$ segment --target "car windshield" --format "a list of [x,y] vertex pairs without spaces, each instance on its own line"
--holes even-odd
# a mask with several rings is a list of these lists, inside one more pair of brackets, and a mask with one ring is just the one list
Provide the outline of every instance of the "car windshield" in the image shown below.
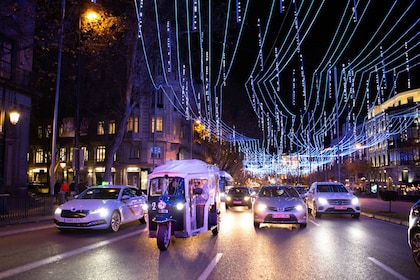
[[320,192],[335,192],[339,193],[348,192],[346,188],[343,185],[339,184],[327,184],[325,185],[318,185],[317,187],[317,191]]
[[260,197],[299,197],[299,195],[296,190],[292,187],[280,186],[274,186],[272,187],[266,187],[262,189],[261,190],[259,194]]
[[77,199],[118,199],[119,193],[121,189],[119,188],[89,188],[83,192],[79,195],[78,195]]
[[172,177],[167,176],[163,177],[158,177],[151,179],[150,184],[150,196],[159,196],[164,195],[175,196],[184,195],[185,191],[184,182],[184,178],[180,177]]
[[246,188],[231,188],[228,193],[232,195],[238,194],[247,195],[249,194],[249,190]]

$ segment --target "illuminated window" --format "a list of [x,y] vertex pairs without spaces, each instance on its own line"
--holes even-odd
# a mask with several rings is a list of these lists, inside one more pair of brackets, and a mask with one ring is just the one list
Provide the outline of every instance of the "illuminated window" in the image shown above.
[[52,133],[52,127],[51,125],[47,125],[45,132],[45,136],[46,138],[50,138],[50,137]]
[[104,146],[99,146],[97,147],[96,156],[96,161],[99,162],[103,162],[105,159],[106,151],[106,147]]
[[82,147],[79,149],[83,150],[84,156],[84,161],[88,161],[89,157],[88,156],[88,152],[87,147]]
[[97,135],[104,135],[104,121],[98,121],[97,124]]
[[116,126],[116,125],[115,121],[110,121],[108,127],[108,133],[111,134],[115,134]]
[[130,116],[128,120],[127,127],[127,132],[131,132],[138,133],[139,129],[139,117],[137,116]]
[[43,127],[42,126],[38,126],[37,132],[39,140],[40,139],[44,138],[43,137]]
[[[160,116],[157,117],[156,127],[156,131],[158,132],[162,132],[163,130],[163,124],[162,117]],[[154,128],[155,126],[154,121],[154,117],[152,117],[152,133],[154,133]]]
[[151,158],[161,158],[161,151],[160,147],[155,147],[153,148],[152,146],[151,151]]
[[63,147],[59,149],[59,156],[60,160],[65,161],[67,161],[66,153],[66,149],[67,148]]
[[44,153],[43,149],[36,149],[35,159],[35,163],[44,163]]

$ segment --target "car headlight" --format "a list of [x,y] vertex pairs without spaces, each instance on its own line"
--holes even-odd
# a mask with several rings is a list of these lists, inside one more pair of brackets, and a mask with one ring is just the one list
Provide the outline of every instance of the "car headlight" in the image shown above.
[[304,209],[303,205],[300,204],[295,206],[295,210],[300,211],[302,211]]
[[142,209],[145,211],[149,210],[148,209],[148,205],[149,204],[145,203],[142,205]]
[[267,205],[261,203],[256,205],[256,210],[259,211],[263,211],[267,209]]
[[62,209],[59,207],[55,209],[55,215],[61,215]]
[[246,201],[247,201],[251,198],[249,196],[245,196],[244,199]]
[[182,210],[184,207],[184,203],[180,202],[176,204],[176,209],[178,210]]
[[229,201],[231,201],[232,197],[231,199],[231,196],[226,196],[226,200]]
[[91,210],[90,209],[89,214],[99,214],[100,217],[107,217],[109,212],[107,208],[102,208],[104,207],[93,210]]
[[354,197],[352,200],[352,204],[355,205],[359,205],[359,201],[357,197]]
[[328,204],[328,203],[327,199],[320,197],[319,199],[318,197],[318,202],[323,205]]

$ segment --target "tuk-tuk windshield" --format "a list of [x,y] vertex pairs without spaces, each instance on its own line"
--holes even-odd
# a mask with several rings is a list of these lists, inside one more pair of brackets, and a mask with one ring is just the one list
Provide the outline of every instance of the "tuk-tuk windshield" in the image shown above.
[[175,196],[184,195],[185,191],[184,186],[184,178],[180,177],[172,177],[166,176],[164,177],[157,177],[150,180],[150,184],[149,195],[152,196],[159,196],[164,195]]

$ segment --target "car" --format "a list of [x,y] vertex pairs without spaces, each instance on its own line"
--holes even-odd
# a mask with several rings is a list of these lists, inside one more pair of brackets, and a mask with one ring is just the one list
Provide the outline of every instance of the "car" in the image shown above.
[[343,184],[338,182],[313,182],[310,188],[306,195],[306,202],[309,212],[315,217],[320,219],[323,214],[349,214],[355,218],[360,218],[361,208],[359,199],[347,190]]
[[29,182],[27,186],[28,191],[34,194],[49,194],[50,190],[49,186],[47,183],[37,182]]
[[252,199],[250,189],[247,187],[233,187],[228,190],[228,191],[225,198],[226,208],[227,209],[234,206],[247,206],[249,210],[250,209],[252,208]]
[[408,239],[408,243],[410,247],[415,264],[420,268],[420,200],[419,200],[411,207],[409,217]]
[[303,186],[294,186],[294,187],[297,191],[303,200],[305,200],[307,191],[308,191],[307,187]]
[[58,206],[55,211],[54,216],[54,221],[56,226],[59,230],[80,229],[107,229],[112,232],[117,232],[122,224],[137,220],[141,223],[145,223],[145,212],[147,209],[146,196],[138,189],[132,186],[116,185],[107,185],[105,186],[96,186],[90,187],[78,195],[73,199]]
[[283,185],[264,185],[260,190],[256,197],[253,207],[253,222],[255,228],[259,228],[261,223],[278,224],[298,224],[300,228],[304,228],[307,226],[308,216],[308,211],[304,201],[302,199],[299,194],[293,186]]

